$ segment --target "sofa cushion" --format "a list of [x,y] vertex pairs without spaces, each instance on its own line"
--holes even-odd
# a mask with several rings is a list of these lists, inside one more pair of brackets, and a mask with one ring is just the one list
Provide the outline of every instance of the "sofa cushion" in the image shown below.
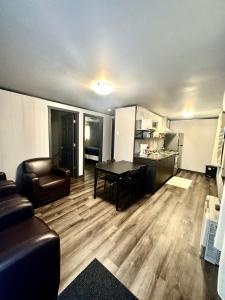
[[38,177],[45,176],[51,173],[53,166],[53,164],[51,158],[34,158],[36,159],[32,159],[24,161],[23,164],[24,172],[27,173],[32,173],[36,174]]
[[62,185],[64,182],[65,184],[65,179],[61,177],[51,174],[52,175],[44,176],[40,177],[39,180],[40,188],[43,189],[52,189]]
[[0,181],[0,188],[1,186],[14,185],[15,187],[15,182],[11,180],[4,180]]
[[22,199],[27,199],[27,198],[20,195],[16,193],[14,193],[10,195],[7,195],[3,197],[0,198],[0,203],[4,201],[13,200],[14,200],[14,201],[18,199],[19,196],[21,200]]

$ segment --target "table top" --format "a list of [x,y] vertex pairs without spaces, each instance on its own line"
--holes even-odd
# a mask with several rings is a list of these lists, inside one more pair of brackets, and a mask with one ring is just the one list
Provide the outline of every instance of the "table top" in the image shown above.
[[130,171],[132,171],[137,169],[141,166],[140,165],[132,162],[126,161],[118,161],[118,162],[100,163],[97,164],[95,168],[98,170],[104,171],[113,174],[118,175],[122,175]]

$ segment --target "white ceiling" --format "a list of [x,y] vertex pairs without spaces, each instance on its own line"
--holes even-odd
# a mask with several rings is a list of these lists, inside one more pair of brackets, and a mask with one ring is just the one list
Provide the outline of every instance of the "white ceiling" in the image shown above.
[[[107,112],[108,108],[133,104],[139,104],[162,115],[167,115],[171,117],[179,117],[183,111],[193,111],[198,116],[215,116],[222,107],[222,100],[225,87],[225,0],[168,0],[164,1],[154,0],[24,0],[17,1],[0,0],[0,87],[25,93],[103,112]],[[91,81],[102,77],[110,81],[116,86],[116,90],[109,96],[97,96],[89,88]]]

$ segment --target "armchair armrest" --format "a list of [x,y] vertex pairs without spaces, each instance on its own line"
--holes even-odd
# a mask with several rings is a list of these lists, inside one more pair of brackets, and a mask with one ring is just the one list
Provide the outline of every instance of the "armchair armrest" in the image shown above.
[[34,207],[36,207],[36,198],[37,200],[40,196],[40,189],[39,178],[37,174],[33,173],[23,173],[22,182],[22,195],[25,196],[33,203]]
[[0,172],[0,181],[8,179],[6,177],[6,174],[3,172]]
[[52,167],[54,168],[52,170],[53,174],[54,174],[61,177],[66,178],[70,177],[70,170],[65,168]]
[[26,189],[28,189],[28,191],[30,191],[32,187],[37,188],[39,185],[39,180],[38,176],[34,173],[24,173],[23,176],[23,182]]
[[30,183],[34,180],[39,180],[38,176],[34,173],[24,173],[23,175],[23,179],[25,182],[29,182]]

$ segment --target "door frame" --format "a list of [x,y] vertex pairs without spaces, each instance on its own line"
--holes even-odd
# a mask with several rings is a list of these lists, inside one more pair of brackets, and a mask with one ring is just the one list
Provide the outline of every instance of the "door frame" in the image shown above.
[[76,123],[74,125],[74,142],[76,146],[74,149],[73,154],[73,163],[74,161],[73,167],[75,167],[75,172],[70,176],[73,177],[78,177],[79,175],[79,112],[71,110],[65,109],[60,108],[52,106],[48,106],[48,124],[49,148],[49,156],[52,157],[52,135],[51,116],[51,111],[54,110],[61,112],[64,112],[71,113],[74,115],[74,119]]
[[112,133],[111,142],[111,160],[115,159],[114,158],[114,154],[115,138],[115,119],[113,116],[112,120],[112,124],[111,122],[112,127],[112,131],[111,135]]
[[102,162],[103,143],[103,129],[104,121],[104,117],[93,115],[85,113],[83,115],[83,174],[85,170],[84,166],[85,168],[85,119],[86,117],[90,117],[95,118],[100,120],[100,149],[99,162]]

